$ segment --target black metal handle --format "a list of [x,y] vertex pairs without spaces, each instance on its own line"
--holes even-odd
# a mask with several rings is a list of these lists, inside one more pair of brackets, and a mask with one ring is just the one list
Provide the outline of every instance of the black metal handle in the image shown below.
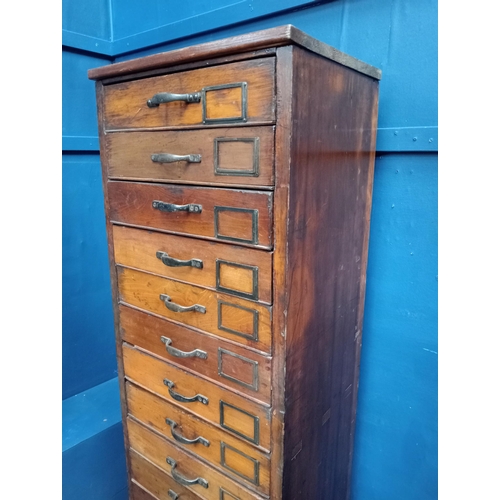
[[172,419],[166,418],[166,422],[171,428],[171,433],[174,439],[179,442],[183,444],[194,444],[199,443],[203,444],[206,448],[210,446],[210,442],[204,438],[200,436],[196,438],[191,440],[186,438],[174,431],[178,424],[174,421]]
[[191,213],[202,213],[202,205],[196,204],[177,205],[175,204],[163,202],[158,200],[153,200],[152,205],[153,209],[156,209],[165,212],[174,212],[185,211]]
[[207,359],[208,355],[207,352],[197,349],[193,350],[189,352],[182,351],[178,349],[171,346],[172,340],[169,338],[162,336],[161,335],[160,340],[165,344],[167,352],[171,355],[178,358],[183,358],[198,357],[202,359]]
[[152,154],[150,159],[154,162],[159,163],[172,163],[181,161],[185,161],[191,163],[201,163],[201,155],[197,154],[179,155],[172,154],[168,153],[159,153],[157,154]]
[[176,94],[167,92],[155,94],[151,99],[147,101],[148,108],[157,107],[163,103],[167,103],[177,101],[183,101],[187,103],[197,103],[201,101],[201,92],[190,93],[186,94]]
[[164,303],[167,308],[168,309],[174,312],[198,312],[204,314],[206,313],[206,309],[204,306],[197,304],[190,306],[185,307],[170,301],[171,300],[170,296],[164,294],[160,294],[160,298]]
[[188,486],[192,485],[199,484],[205,488],[208,488],[209,484],[205,479],[200,477],[193,479],[188,479],[181,475],[176,471],[177,463],[173,458],[167,457],[166,460],[169,465],[171,465],[171,474],[174,479],[179,483],[183,485]]
[[169,267],[175,267],[188,266],[200,269],[204,268],[203,267],[203,261],[198,259],[185,260],[181,260],[170,257],[167,253],[160,251],[156,251],[156,257],[161,260],[163,264]]
[[208,398],[202,395],[198,394],[192,397],[187,397],[173,391],[175,384],[171,381],[167,379],[164,379],[163,382],[168,388],[170,396],[177,401],[185,403],[200,402],[205,405],[208,405],[209,401]]

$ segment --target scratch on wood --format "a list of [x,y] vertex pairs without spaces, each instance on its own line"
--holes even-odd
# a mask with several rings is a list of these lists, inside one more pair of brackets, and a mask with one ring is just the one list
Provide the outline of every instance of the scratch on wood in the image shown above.
[[302,448],[302,439],[294,448],[292,452],[292,456],[291,461],[293,461],[298,455],[301,452]]
[[322,426],[323,426],[327,423],[330,418],[331,414],[331,408],[329,408],[324,414],[322,418]]

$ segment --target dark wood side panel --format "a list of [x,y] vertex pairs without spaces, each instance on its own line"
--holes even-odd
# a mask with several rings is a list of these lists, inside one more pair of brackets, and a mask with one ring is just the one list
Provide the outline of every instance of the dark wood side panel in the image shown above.
[[286,364],[285,397],[285,429],[283,499],[346,500],[349,496],[349,478],[354,422],[353,402],[356,395],[365,283],[367,242],[371,201],[378,94],[377,81],[299,48],[293,48],[293,79],[292,130],[288,226]]

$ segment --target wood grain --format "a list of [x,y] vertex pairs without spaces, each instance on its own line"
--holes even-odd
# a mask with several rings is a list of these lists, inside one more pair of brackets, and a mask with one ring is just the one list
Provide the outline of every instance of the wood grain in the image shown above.
[[[206,473],[211,485],[208,492],[198,486],[185,489],[198,498],[241,500],[269,495],[270,500],[348,500],[352,462],[377,120],[379,71],[308,36],[291,25],[126,62],[89,72],[93,78],[109,78],[97,84],[104,184],[123,416],[131,414],[125,427],[126,443],[142,454],[142,481],[152,487],[141,489],[133,478],[130,491],[142,500],[166,498],[158,487],[164,474],[173,483],[165,452],[175,454],[181,473],[191,478]],[[193,92],[205,85],[238,82],[243,78],[249,83],[248,122],[202,124],[201,104],[171,103],[148,109],[144,102],[159,91]],[[242,113],[241,87],[206,91],[207,118],[230,119]],[[248,142],[217,142],[217,168],[231,175],[215,175],[215,138],[241,138],[259,136],[259,176],[240,177],[235,174],[249,169],[253,145]],[[202,164],[151,165],[151,153],[202,154]],[[166,423],[165,411],[178,423],[177,430],[187,438],[209,435],[213,448],[178,443]],[[202,213],[165,213],[152,209],[153,200],[178,204],[197,203],[203,205]],[[204,269],[167,267],[155,256],[158,250],[183,261],[202,257]],[[161,292],[181,306],[202,305],[207,313],[171,312],[159,298]],[[166,351],[164,336],[180,351],[203,350],[208,358],[180,358]],[[189,397],[203,393],[209,404],[179,402],[173,392]],[[186,90],[165,88],[166,84],[187,84]],[[258,485],[250,484],[258,462]],[[157,146],[180,149],[173,151],[150,151]],[[130,449],[127,466],[139,456]],[[174,382],[170,393],[164,379]]]
[[[143,488],[153,495],[157,500],[173,500],[168,492],[170,490],[179,495],[179,499],[186,500],[199,500],[199,497],[188,489],[178,483],[170,476],[147,459],[132,449],[129,449],[130,457],[133,493],[132,498],[138,500],[142,499],[141,495],[145,495]],[[143,498],[148,500],[153,497],[146,496]]]
[[[184,237],[123,226],[114,225],[112,229],[113,233],[115,262],[119,265],[142,270],[179,281],[226,292],[238,296],[243,293],[246,297],[270,304],[272,300],[272,253],[225,243],[218,243],[195,239],[188,240]],[[186,261],[194,259],[202,261],[202,269],[190,266],[174,267],[165,265],[157,256],[157,252],[162,252],[175,259]],[[217,283],[217,270],[218,266],[220,270],[220,287]],[[252,292],[256,281],[256,293]]]
[[[218,66],[171,74],[135,81],[112,84],[104,87],[104,130],[145,129],[160,129],[166,127],[182,127],[203,126],[202,117],[202,102],[189,103],[177,101],[164,104],[151,108],[147,106],[147,101],[158,93],[170,92],[176,94],[183,94],[199,92],[206,87],[220,86],[240,82],[247,82],[247,102],[246,123],[274,123],[274,67],[275,63],[274,58],[269,57]],[[225,123],[231,122],[233,118],[242,116],[244,103],[241,88],[233,89],[212,90],[206,93],[206,117],[212,119],[226,119]]]
[[[258,127],[226,128],[157,132],[119,132],[106,134],[104,138],[104,147],[109,158],[108,176],[112,179],[121,180],[141,180],[172,183],[228,186],[228,185],[272,187],[274,183],[274,127]],[[152,155],[164,153],[179,155],[201,155],[201,163],[180,161],[173,163],[160,163],[152,161]]]
[[129,418],[127,424],[129,431],[131,448],[150,460],[155,465],[171,475],[171,466],[165,461],[168,456],[177,462],[176,472],[189,479],[201,477],[208,482],[208,489],[198,484],[185,487],[203,498],[209,500],[220,500],[220,491],[221,487],[241,500],[255,500],[261,498],[244,487],[240,483],[233,480],[197,459],[192,455],[172,444],[167,440],[152,432],[137,422]]
[[277,51],[277,114],[276,137],[275,170],[276,183],[275,188],[275,209],[273,213],[274,221],[275,249],[273,253],[273,320],[272,327],[273,349],[272,378],[272,434],[273,452],[271,458],[272,473],[270,494],[272,499],[281,500],[284,464],[283,449],[285,410],[286,338],[287,334],[288,274],[286,270],[288,256],[287,251],[288,231],[289,189],[291,158],[291,121],[293,86],[293,47],[280,47]]
[[[160,433],[175,445],[208,461],[214,466],[238,481],[243,479],[250,489],[256,489],[265,494],[269,492],[270,469],[269,455],[258,450],[241,440],[189,414],[148,392],[128,383],[127,388],[130,415],[145,425]],[[210,445],[206,446],[199,442],[188,444],[178,442],[174,437],[173,432],[187,439],[194,440],[202,436]],[[235,450],[233,454],[236,460],[228,461],[228,452],[221,453],[224,447]],[[171,424],[167,423],[166,418],[176,423],[172,433]]]
[[[128,304],[178,322],[251,347],[269,353],[271,352],[271,307],[261,304],[215,292],[211,290],[193,286],[126,268],[117,267],[118,276],[119,300],[123,303]],[[199,305],[205,307],[206,313],[194,311],[178,312],[167,309],[165,302],[159,297],[164,294],[171,298],[170,302],[184,307]]]
[[[123,344],[123,355],[126,378],[155,393],[172,403],[216,425],[220,425],[221,419],[220,402],[224,401],[251,415],[243,430],[242,434],[248,437],[247,441],[252,444],[260,445],[264,450],[270,450],[270,413],[268,407],[241,396],[193,375],[125,344]],[[199,401],[189,402],[180,402],[173,398],[163,379],[167,379],[174,383],[173,391],[186,397],[193,397],[199,394],[209,399],[207,405]],[[256,438],[253,425],[258,418],[258,441],[254,443],[250,440]]]
[[161,68],[166,68],[188,62],[208,60],[215,57],[220,57],[224,55],[233,55],[251,51],[274,48],[293,44],[307,48],[307,49],[333,61],[339,62],[348,67],[377,79],[381,79],[381,71],[320,41],[315,39],[292,25],[288,24],[283,26],[275,27],[196,45],[171,51],[161,53],[89,70],[88,75],[90,79],[101,79],[114,76],[130,74],[136,72]]
[[259,50],[251,51],[244,53],[227,54],[220,57],[216,57],[203,61],[195,61],[177,64],[174,66],[166,66],[137,72],[133,74],[120,74],[99,80],[105,85],[139,79],[168,74],[181,71],[185,71],[241,61],[275,56],[276,52],[276,48],[267,48]]
[[[216,337],[200,333],[175,323],[170,322],[120,304],[120,326],[123,340],[163,358],[173,364],[211,379],[220,385],[240,392],[265,403],[270,403],[271,389],[270,371],[271,367],[271,358],[241,347],[234,343],[226,342]],[[170,347],[185,352],[190,352],[196,349],[206,352],[206,360],[199,357],[177,357],[167,352],[165,338],[170,340]],[[248,372],[250,365],[257,378],[255,388],[247,386],[254,381],[248,379]],[[234,371],[228,371],[227,360],[233,356],[238,356],[234,365]]]
[[[374,159],[374,115],[377,104],[378,82],[353,71],[297,48],[293,57],[293,84],[295,89],[292,106],[292,123],[288,255],[287,265],[288,283],[286,350],[284,461],[283,498],[290,500],[307,498],[337,500],[349,498],[349,469],[352,458],[352,435],[354,428],[353,401],[359,352],[357,345],[361,338],[362,316],[360,309],[364,300],[366,237],[369,220]],[[304,94],[310,96],[306,102],[301,98]]]
[[[129,446],[127,429],[125,424],[128,412],[125,394],[125,384],[122,351],[122,343],[119,326],[118,303],[115,299],[118,295],[117,288],[117,279],[115,268],[112,226],[110,218],[110,202],[107,189],[108,184],[107,179],[107,164],[108,160],[107,155],[103,152],[100,157],[102,166],[101,173],[101,179],[104,197],[104,206],[106,226],[107,246],[108,259],[110,272],[110,280],[112,297],[113,319],[115,347],[117,364],[117,375],[120,392],[120,406],[123,428],[125,449],[127,450]],[[96,82],[96,93],[99,139],[102,145],[104,135],[103,122],[103,86],[101,82]],[[125,453],[128,489],[131,490],[130,466],[128,453]]]
[[[132,481],[131,486],[129,492],[129,498],[132,500],[159,500],[159,498],[151,494],[136,483]],[[199,497],[191,497],[196,499]],[[166,499],[169,500],[171,499]]]
[[[108,186],[108,194],[110,202],[110,217],[113,222],[126,224],[222,241],[269,249],[272,249],[272,192],[207,188],[117,181],[109,181]],[[185,211],[173,212],[166,212],[153,208],[152,204],[155,200],[165,203],[179,205],[195,204],[203,206],[201,213],[190,213]],[[220,221],[218,216],[219,210],[224,214]],[[255,238],[251,238],[254,230]],[[219,226],[216,232],[217,221]]]

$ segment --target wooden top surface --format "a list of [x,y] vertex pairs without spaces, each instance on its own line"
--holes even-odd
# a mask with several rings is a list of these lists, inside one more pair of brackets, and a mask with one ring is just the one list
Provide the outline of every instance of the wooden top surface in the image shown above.
[[381,80],[381,70],[348,55],[310,36],[291,25],[282,26],[241,35],[148,56],[88,70],[89,79],[98,80],[166,67],[188,62],[192,62],[214,57],[293,44],[303,47],[317,54],[376,79]]

